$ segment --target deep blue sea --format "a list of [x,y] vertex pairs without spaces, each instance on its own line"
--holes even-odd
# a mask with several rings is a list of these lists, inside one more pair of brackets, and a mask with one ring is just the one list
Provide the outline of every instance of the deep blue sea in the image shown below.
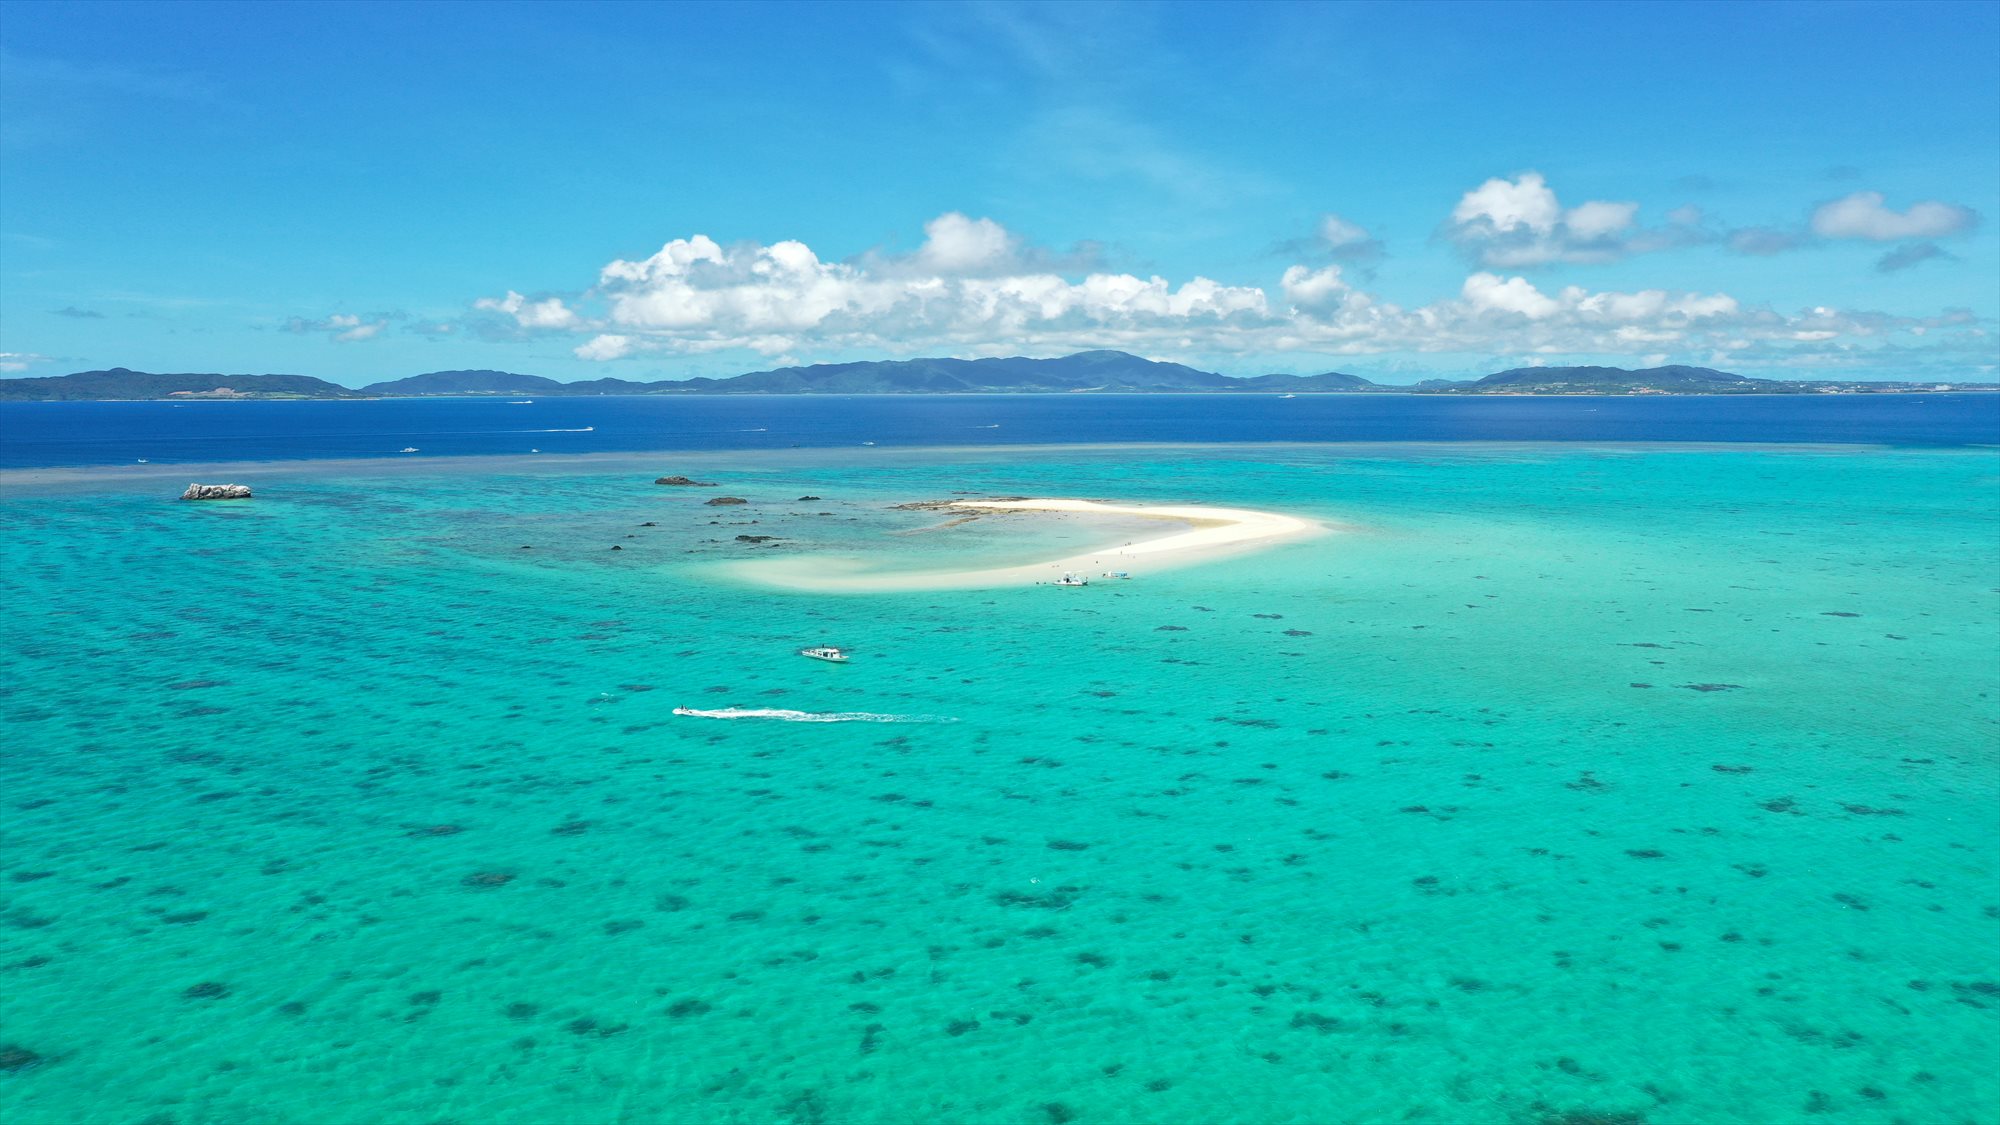
[[416,449],[424,456],[633,452],[665,449],[750,451],[802,447],[1012,445],[1112,442],[1299,442],[1500,441],[1849,443],[1930,446],[2000,443],[2000,393],[1843,396],[1625,397],[1263,396],[1161,395],[821,396],[749,397],[455,398],[352,401],[0,403],[0,469],[114,464],[364,458]]

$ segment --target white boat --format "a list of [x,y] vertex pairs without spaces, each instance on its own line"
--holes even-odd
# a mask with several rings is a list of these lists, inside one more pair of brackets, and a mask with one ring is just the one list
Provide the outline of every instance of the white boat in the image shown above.
[[1103,572],[1101,577],[1122,580],[1129,580],[1132,576],[1127,572],[1119,571],[1117,572]]
[[415,447],[406,447],[398,452],[405,453],[415,453],[419,452],[419,449]]
[[851,659],[846,652],[836,646],[818,646],[801,649],[798,654],[802,656],[819,660],[836,663],[846,663]]
[[859,444],[866,446],[873,446],[877,444],[873,441],[864,441]]
[[1089,585],[1089,579],[1073,573],[1065,573],[1061,578],[1054,580],[1053,584],[1059,586],[1081,587]]
[[513,400],[508,403],[514,405],[529,405],[533,404],[533,400]]
[[1281,396],[1284,399],[1291,399],[1296,398],[1296,395],[1288,393]]

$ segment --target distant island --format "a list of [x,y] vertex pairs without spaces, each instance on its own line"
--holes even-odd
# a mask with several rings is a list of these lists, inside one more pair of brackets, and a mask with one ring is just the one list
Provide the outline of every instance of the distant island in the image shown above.
[[1636,370],[1596,366],[1524,367],[1462,380],[1433,379],[1406,386],[1380,384],[1343,372],[1233,376],[1101,349],[1055,358],[924,359],[857,362],[782,368],[727,377],[642,382],[613,378],[563,382],[539,376],[489,370],[438,371],[351,388],[309,376],[279,374],[153,373],[117,368],[46,377],[0,379],[0,400],[47,401],[302,399],[523,395],[546,397],[695,394],[722,395],[834,394],[875,395],[1034,393],[1422,394],[1431,395],[1667,395],[1889,393],[1922,391],[1999,390],[1993,383],[1884,382],[1762,379],[1701,367],[1667,366]]

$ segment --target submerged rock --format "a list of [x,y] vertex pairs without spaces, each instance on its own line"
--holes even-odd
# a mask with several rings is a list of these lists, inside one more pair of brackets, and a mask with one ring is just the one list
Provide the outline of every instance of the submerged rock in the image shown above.
[[717,496],[705,502],[708,506],[739,505],[747,504],[747,500],[743,498],[730,496]]
[[653,482],[657,485],[688,487],[715,487],[717,482],[705,482],[692,479],[685,476],[675,475],[658,478]]
[[217,485],[210,485],[191,483],[180,498],[184,500],[251,499],[252,493],[251,487],[237,484]]

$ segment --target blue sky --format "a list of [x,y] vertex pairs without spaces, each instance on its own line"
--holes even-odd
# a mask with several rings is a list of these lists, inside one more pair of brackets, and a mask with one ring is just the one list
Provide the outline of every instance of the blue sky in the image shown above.
[[1393,382],[1543,362],[1696,363],[1773,376],[1994,379],[2000,357],[2000,4],[928,5],[72,4],[16,2],[0,21],[0,372],[30,376],[117,365],[157,371],[297,372],[354,384],[427,370],[490,367],[566,378],[716,375],[797,362],[917,355],[1057,354],[1104,345],[1235,373],[1346,370]]

